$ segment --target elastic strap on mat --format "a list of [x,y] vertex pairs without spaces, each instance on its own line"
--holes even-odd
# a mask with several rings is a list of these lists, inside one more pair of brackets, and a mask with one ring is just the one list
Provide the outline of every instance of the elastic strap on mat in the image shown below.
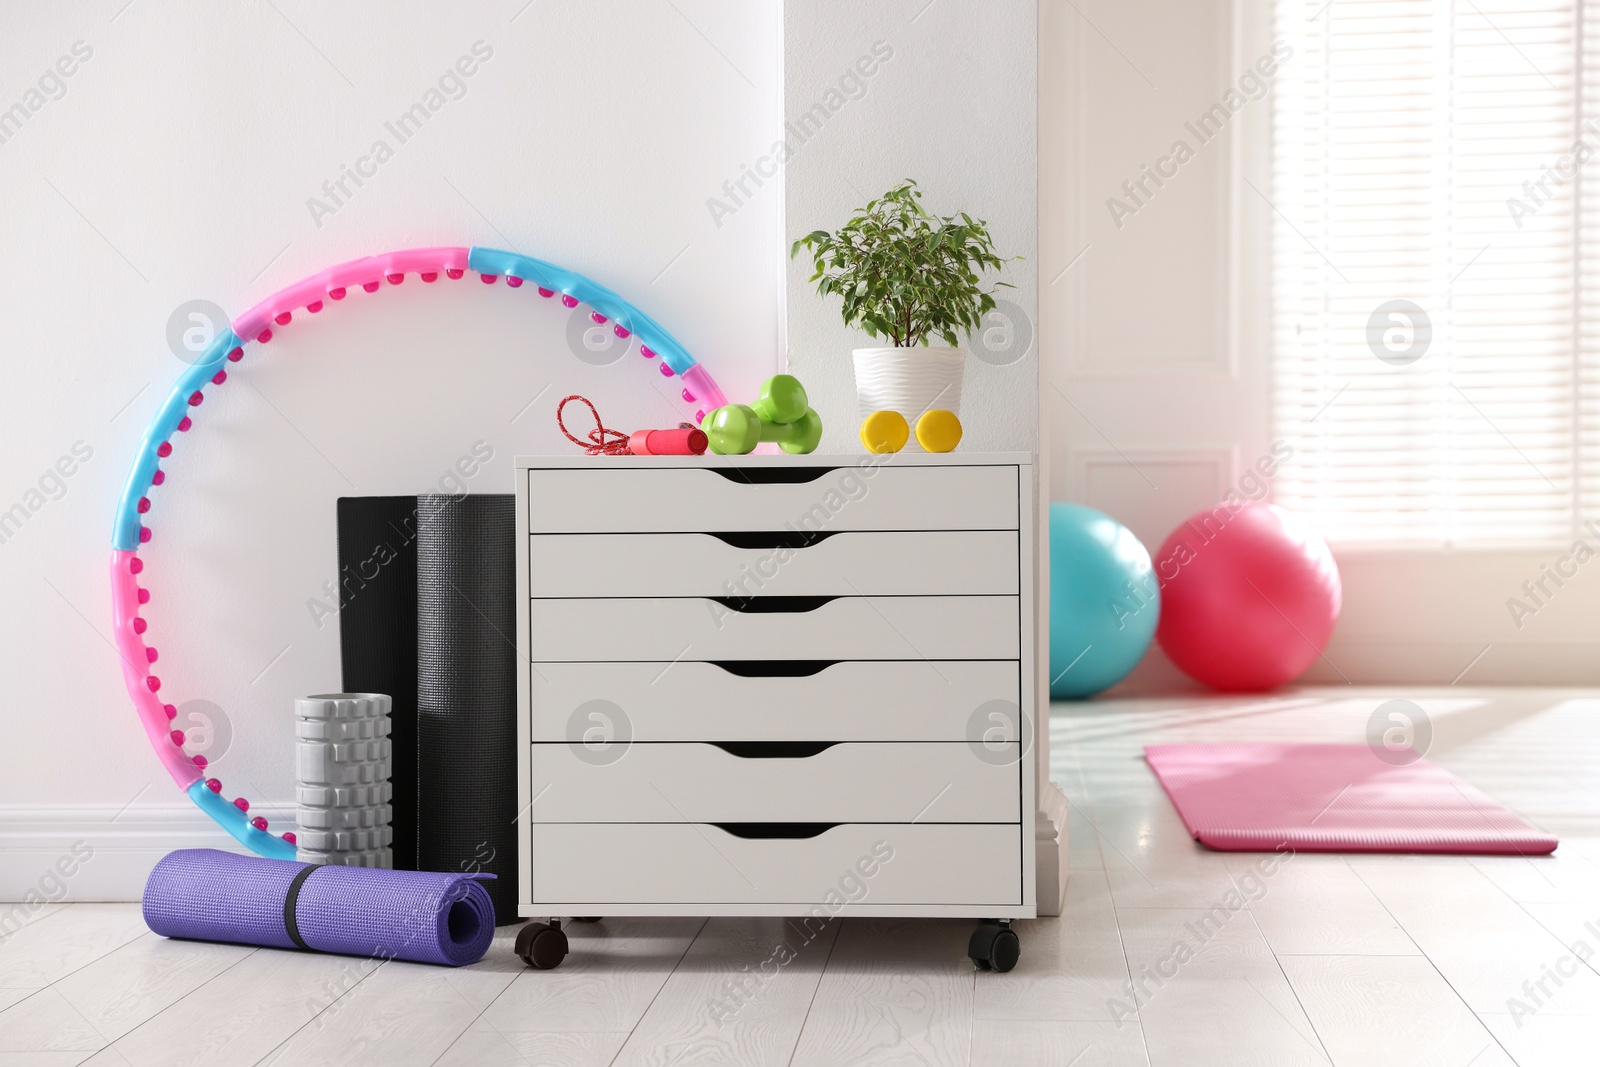
[[284,926],[290,939],[302,950],[311,951],[310,946],[304,941],[298,928],[296,912],[298,898],[305,882],[313,872],[325,865],[319,864],[310,864],[300,870],[289,885],[283,907]]

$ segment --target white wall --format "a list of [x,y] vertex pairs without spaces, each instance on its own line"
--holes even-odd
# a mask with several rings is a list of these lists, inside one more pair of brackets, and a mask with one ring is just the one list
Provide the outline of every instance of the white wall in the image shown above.
[[[0,550],[5,745],[0,746],[0,849],[8,854],[0,896],[15,894],[75,835],[103,843],[72,889],[78,897],[126,879],[117,848],[144,862],[175,845],[213,839],[146,750],[108,640],[107,554],[112,510],[143,426],[182,367],[164,342],[169,314],[186,300],[206,297],[234,315],[287,283],[349,257],[434,243],[510,247],[584,272],[635,301],[683,341],[734,395],[747,394],[778,366],[783,196],[772,187],[719,225],[706,203],[777,135],[781,62],[778,4],[720,0],[382,5],[105,3],[9,6],[0,38],[0,109],[17,102],[76,41],[93,53],[0,149],[3,424],[0,511],[19,501],[80,440],[93,454]],[[574,358],[562,310],[532,295],[466,281],[423,289],[413,277],[398,291],[358,294],[251,354],[198,411],[196,430],[180,438],[150,520],[151,635],[173,701],[212,700],[226,712],[234,738],[216,773],[281,828],[292,818],[287,743],[293,696],[338,686],[337,624],[314,625],[306,603],[334,573],[334,498],[429,489],[480,439],[496,457],[470,483],[475,491],[507,491],[515,453],[570,451],[552,427],[554,400],[581,390],[622,430],[678,421],[677,388],[634,355],[601,369]],[[479,40],[493,55],[341,208],[315,221],[306,201],[386,134],[384,124],[421,98]]]
[[[1009,318],[993,315],[985,322],[989,358],[967,358],[961,410],[964,450],[1033,450],[1037,445],[1037,343],[1029,344],[1037,317],[1036,194],[1036,6],[1033,0],[894,0],[864,4],[845,0],[813,0],[785,5],[785,115],[794,125],[820,102],[832,112],[820,131],[803,140],[791,134],[792,153],[787,164],[786,236],[789,240],[817,229],[837,230],[856,208],[908,177],[918,181],[926,209],[945,216],[963,210],[988,221],[999,252],[1025,258],[1009,264],[999,277],[1017,287],[1002,293],[1014,309]],[[860,453],[859,420],[850,351],[880,343],[842,325],[839,298],[820,298],[808,282],[813,264],[803,249],[787,270],[787,356],[790,368],[804,383],[820,411],[842,415],[825,421],[823,450]],[[851,82],[863,58],[874,72]]]

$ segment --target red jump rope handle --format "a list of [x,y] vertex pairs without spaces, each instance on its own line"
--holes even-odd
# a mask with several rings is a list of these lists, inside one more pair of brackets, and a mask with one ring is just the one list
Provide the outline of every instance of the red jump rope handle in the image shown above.
[[708,443],[707,434],[696,428],[638,430],[628,438],[628,447],[636,455],[700,455],[705,453]]

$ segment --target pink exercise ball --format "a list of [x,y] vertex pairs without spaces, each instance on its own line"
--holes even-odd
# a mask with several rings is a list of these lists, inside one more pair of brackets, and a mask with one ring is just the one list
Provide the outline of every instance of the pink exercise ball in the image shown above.
[[1258,693],[1295,679],[1309,667],[1329,641],[1341,607],[1341,581],[1327,543],[1289,512],[1267,503],[1248,503],[1238,506],[1219,505],[1192,516],[1166,539],[1157,556],[1156,569],[1162,600],[1156,640],[1173,662],[1192,678],[1222,691]]

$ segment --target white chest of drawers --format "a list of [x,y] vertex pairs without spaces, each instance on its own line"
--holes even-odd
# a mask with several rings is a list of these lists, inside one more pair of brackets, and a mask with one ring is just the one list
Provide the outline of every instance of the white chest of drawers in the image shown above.
[[517,459],[520,700],[519,772],[520,914],[532,915],[905,915],[1011,919],[1035,915],[1034,476],[1028,454],[888,456],[525,457]]

